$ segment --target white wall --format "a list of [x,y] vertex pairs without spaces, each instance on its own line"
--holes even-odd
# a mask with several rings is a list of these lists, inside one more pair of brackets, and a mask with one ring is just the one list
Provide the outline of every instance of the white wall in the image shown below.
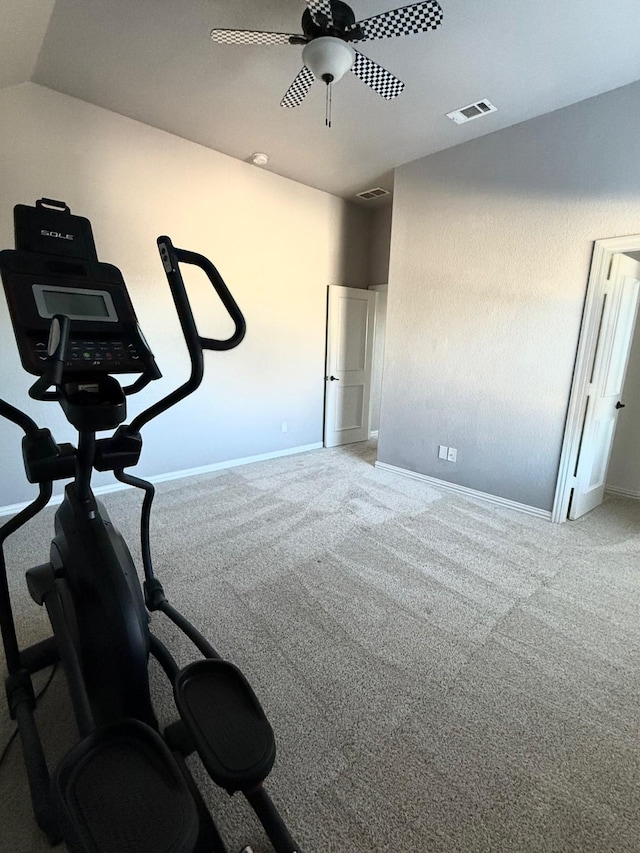
[[[640,214],[640,82],[399,167],[395,176],[385,365],[378,458],[383,462],[545,510],[552,506],[593,240],[639,232]],[[458,447],[457,464],[437,460],[438,444]]]
[[[183,380],[189,371],[185,351],[155,244],[156,236],[167,233],[177,246],[205,254],[216,264],[246,315],[248,331],[244,343],[231,353],[207,353],[205,382],[198,393],[146,429],[141,474],[156,474],[321,442],[327,284],[367,287],[369,211],[150,127],[31,83],[0,91],[0,248],[13,248],[13,204],[32,204],[42,196],[66,201],[74,212],[92,220],[99,258],[122,268],[142,327],[165,377],[129,401],[130,416]],[[20,366],[2,292],[0,299],[0,369],[2,397],[28,410],[39,422],[52,426],[58,442],[74,437],[56,404],[29,402],[25,393],[32,380]],[[25,483],[20,454],[20,430],[2,420],[0,424],[0,506],[28,499],[35,491]],[[202,335],[225,336],[229,328],[216,306],[210,289],[196,272],[189,279]],[[97,484],[110,480],[108,474],[96,477]],[[281,421],[288,422],[288,433],[281,433]]]

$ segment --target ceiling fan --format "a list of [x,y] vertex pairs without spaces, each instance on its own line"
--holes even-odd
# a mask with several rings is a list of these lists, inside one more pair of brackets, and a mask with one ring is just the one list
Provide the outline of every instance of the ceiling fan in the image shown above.
[[230,29],[213,29],[210,36],[214,42],[228,44],[282,44],[303,45],[302,58],[304,65],[281,100],[281,107],[295,108],[301,104],[315,79],[322,79],[327,85],[327,126],[331,127],[331,85],[350,71],[388,101],[398,96],[404,90],[404,83],[387,70],[353,48],[351,44],[379,39],[414,34],[438,28],[443,20],[443,10],[436,0],[413,3],[357,22],[352,8],[340,0],[306,0],[307,7],[302,16],[302,34]]

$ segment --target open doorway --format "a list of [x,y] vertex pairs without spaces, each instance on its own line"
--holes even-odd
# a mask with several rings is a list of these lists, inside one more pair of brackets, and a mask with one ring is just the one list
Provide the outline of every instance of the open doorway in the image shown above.
[[601,504],[607,486],[609,469],[620,412],[627,406],[623,399],[625,379],[633,342],[640,295],[640,263],[637,259],[640,248],[640,235],[598,241],[595,243],[564,438],[552,518],[555,523],[577,518]]
[[606,492],[618,496],[640,500],[640,445],[638,441],[638,427],[640,420],[640,313],[636,319],[635,329],[631,346],[628,366],[622,397],[625,407],[620,413],[606,480]]

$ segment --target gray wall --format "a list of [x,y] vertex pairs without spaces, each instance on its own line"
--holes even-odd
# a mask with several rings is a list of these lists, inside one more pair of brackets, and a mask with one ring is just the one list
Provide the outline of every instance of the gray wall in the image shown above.
[[377,285],[388,284],[389,274],[391,230],[393,208],[392,203],[371,212],[371,236],[370,269],[369,273],[370,285]]
[[[30,83],[0,91],[0,248],[13,247],[13,206],[45,196],[65,200],[74,212],[92,219],[99,257],[121,267],[142,326],[165,377],[129,401],[131,415],[185,380],[190,368],[155,243],[158,234],[168,233],[177,245],[212,257],[246,314],[248,330],[244,343],[231,353],[207,353],[205,382],[199,391],[146,429],[141,474],[154,475],[304,446],[322,441],[327,285],[336,284],[364,287],[368,286],[370,212],[323,192],[317,191],[137,122]],[[73,433],[56,404],[29,401],[26,390],[33,380],[21,368],[0,287],[0,394],[12,403],[23,405],[38,422],[51,426],[58,441],[72,440]],[[35,491],[25,481],[20,452],[20,430],[0,420],[0,507],[27,500]],[[230,328],[201,275],[185,272],[202,335],[227,336]],[[112,481],[110,475],[98,475],[97,484]]]
[[[546,510],[552,507],[560,451],[593,240],[640,232],[640,82],[400,167],[395,177],[386,349],[379,448],[380,461]],[[436,457],[438,444],[458,447],[458,463],[440,462]]]

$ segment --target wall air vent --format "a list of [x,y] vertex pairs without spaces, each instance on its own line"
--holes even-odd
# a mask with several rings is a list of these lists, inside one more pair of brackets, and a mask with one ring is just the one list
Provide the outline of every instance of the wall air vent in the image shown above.
[[365,200],[369,200],[380,197],[390,194],[389,191],[380,187],[376,187],[368,190],[357,193],[357,197],[361,198]]
[[458,124],[462,124],[490,113],[494,112],[498,109],[486,99],[484,99],[446,114],[448,118]]

